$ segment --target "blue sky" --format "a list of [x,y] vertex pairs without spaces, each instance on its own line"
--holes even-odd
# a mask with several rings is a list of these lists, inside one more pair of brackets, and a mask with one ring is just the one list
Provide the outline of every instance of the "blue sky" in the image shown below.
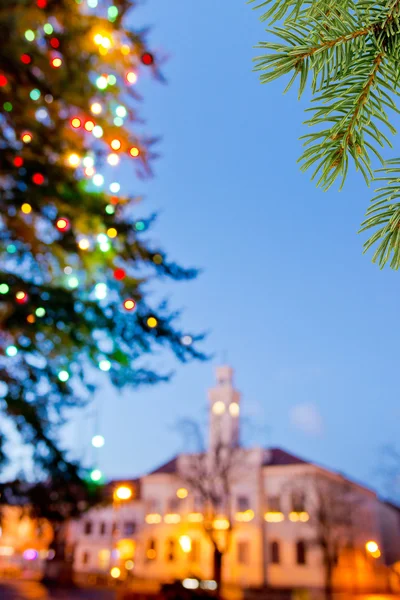
[[[166,86],[144,81],[138,85],[145,97],[143,109],[150,131],[163,135],[154,179],[138,186],[147,197],[142,209],[162,211],[153,235],[177,260],[205,269],[196,282],[163,287],[162,291],[184,312],[183,322],[189,329],[210,331],[205,349],[216,356],[210,363],[176,365],[176,375],[170,384],[119,394],[105,384],[97,395],[96,406],[101,406],[99,426],[106,439],[106,446],[96,454],[99,465],[108,476],[132,476],[160,464],[180,448],[180,439],[173,426],[182,415],[202,419],[206,404],[206,391],[213,381],[213,370],[224,350],[236,372],[236,382],[243,395],[243,414],[250,423],[244,430],[247,443],[280,446],[373,484],[381,446],[397,439],[400,408],[398,397],[398,335],[399,275],[388,269],[382,272],[362,252],[362,238],[356,234],[371,195],[360,176],[351,175],[344,191],[320,192],[296,164],[301,148],[298,138],[303,132],[304,104],[297,102],[296,92],[283,96],[283,81],[262,87],[252,69],[253,45],[266,37],[256,12],[242,0],[228,1],[203,0],[201,4],[180,0],[150,0],[132,15],[135,22],[154,25],[151,38],[155,51],[169,56],[164,71],[169,82]],[[78,418],[75,443],[78,452],[88,453],[94,420]],[[156,356],[155,365],[170,367],[170,362]]]

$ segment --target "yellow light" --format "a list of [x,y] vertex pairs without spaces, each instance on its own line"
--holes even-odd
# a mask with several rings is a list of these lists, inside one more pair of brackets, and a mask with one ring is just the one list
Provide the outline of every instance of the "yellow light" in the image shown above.
[[137,79],[137,74],[131,71],[132,72],[128,72],[126,76],[126,79],[128,83],[132,84],[136,83]]
[[135,146],[130,149],[130,154],[132,157],[136,157],[139,156],[140,152],[138,148]]
[[31,205],[27,203],[23,203],[21,207],[21,211],[25,214],[27,214],[31,213],[32,209]]
[[170,513],[172,514],[166,514],[164,517],[164,522],[168,524],[174,524],[179,523],[181,519],[180,515],[175,513]]
[[192,542],[191,538],[187,535],[183,535],[179,537],[179,543],[183,551],[183,552],[187,553],[191,552],[192,546]]
[[133,493],[131,488],[123,485],[118,487],[115,491],[114,495],[116,499],[121,500],[128,500],[132,497]]
[[107,55],[108,51],[108,49],[103,47],[101,44],[99,47],[99,53],[103,56]]
[[91,112],[94,114],[101,114],[102,111],[102,107],[100,103],[96,102],[91,105]]
[[100,45],[103,39],[103,36],[99,33],[95,35],[93,39],[96,45]]
[[148,549],[146,554],[147,558],[151,560],[156,558],[156,551],[153,549]]
[[154,513],[152,514],[147,514],[145,518],[146,523],[149,524],[155,524],[160,523],[162,519],[160,514]]
[[78,154],[74,153],[73,153],[68,156],[68,162],[70,166],[75,167],[79,166],[81,160]]
[[131,560],[127,560],[125,563],[125,568],[128,570],[132,570],[134,567],[134,562]]
[[149,328],[154,328],[156,327],[158,323],[157,319],[153,317],[149,317],[147,320],[147,324]]
[[127,55],[130,53],[130,48],[127,44],[123,44],[120,49],[122,54],[126,56]]
[[25,143],[30,143],[32,140],[32,135],[29,133],[25,133],[22,137],[22,141]]
[[118,579],[120,577],[121,573],[120,569],[117,567],[113,567],[110,572],[111,577],[115,579]]
[[52,63],[53,67],[58,68],[62,65],[62,60],[59,58],[54,58],[52,61]]
[[217,415],[220,415],[224,413],[225,411],[225,405],[222,401],[219,401],[215,402],[212,408],[212,412]]
[[231,415],[231,416],[236,417],[239,415],[240,409],[239,404],[236,402],[232,402],[229,406],[229,411]]
[[299,516],[300,521],[305,522],[309,521],[310,518],[308,512],[301,512],[300,511]]
[[280,522],[284,520],[284,516],[282,512],[274,511],[270,511],[266,513],[265,512],[264,517],[265,521],[270,522]]
[[116,139],[113,139],[110,144],[111,148],[114,150],[119,150],[121,148],[121,144],[120,140]]
[[190,513],[188,516],[188,521],[193,523],[198,522],[202,522],[204,519],[202,513]]
[[119,555],[120,560],[128,560],[133,557],[135,553],[135,549],[136,545],[134,540],[128,539],[122,539],[117,542],[117,548]]
[[117,230],[114,228],[109,228],[107,231],[107,233],[108,237],[113,238],[115,238],[117,235]]
[[181,499],[183,499],[187,497],[188,495],[188,490],[185,488],[179,488],[176,493],[177,497]]
[[289,520],[293,522],[296,522],[300,520],[300,517],[298,512],[294,512],[294,511],[289,514]]
[[235,519],[240,522],[247,522],[251,521],[254,517],[254,511],[250,509],[249,510],[242,512],[237,512],[235,516]]
[[379,551],[379,547],[377,543],[377,542],[370,540],[372,541],[368,541],[365,546],[367,551],[372,554],[373,554]]
[[228,519],[224,518],[216,518],[215,520],[214,518],[213,525],[214,529],[219,530],[225,530],[229,529],[230,525],[230,523]]
[[107,37],[103,36],[100,44],[103,48],[108,49],[110,48],[112,44],[111,40]]
[[107,157],[107,161],[111,166],[115,166],[119,163],[119,159],[120,160],[118,155],[114,153],[110,153]]

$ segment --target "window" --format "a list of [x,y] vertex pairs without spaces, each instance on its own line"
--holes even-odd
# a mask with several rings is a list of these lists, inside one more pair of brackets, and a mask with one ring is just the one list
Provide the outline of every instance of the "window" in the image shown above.
[[103,549],[98,552],[98,567],[101,569],[106,569],[109,567],[110,563],[110,550],[108,549]]
[[90,521],[86,521],[84,524],[84,535],[90,535],[92,532],[92,522]]
[[136,530],[136,523],[132,521],[128,521],[124,523],[124,535],[126,536],[130,536],[134,534]]
[[191,544],[191,549],[189,557],[191,562],[196,562],[199,560],[200,554],[200,541],[196,539],[192,539]]
[[146,559],[147,561],[154,560],[156,559],[157,553],[156,545],[156,541],[154,538],[150,538],[148,541],[146,555]]
[[268,511],[273,512],[279,512],[281,511],[280,498],[279,496],[270,496],[267,503],[268,505]]
[[237,545],[237,562],[240,564],[248,564],[249,560],[249,543],[246,541],[239,541]]
[[300,492],[292,494],[292,511],[298,513],[305,512],[305,498],[304,493]]
[[177,513],[179,510],[180,503],[179,498],[175,498],[170,498],[167,505],[167,512],[172,513]]
[[237,501],[237,508],[239,512],[244,512],[248,510],[249,510],[250,506],[249,500],[247,496],[238,496]]
[[90,556],[89,552],[85,551],[82,555],[82,563],[83,565],[87,565],[89,563],[90,557]]
[[303,540],[299,540],[296,544],[296,561],[298,565],[305,565],[306,563],[306,545],[304,541]]
[[176,542],[173,538],[169,538],[166,542],[166,560],[167,562],[171,562],[175,560],[176,556],[175,554],[176,550]]
[[158,500],[156,499],[149,499],[148,502],[148,511],[153,514],[156,513],[160,513],[160,504]]
[[270,547],[270,555],[271,563],[274,564],[279,564],[280,562],[280,549],[279,542],[277,541],[272,541]]
[[100,524],[100,528],[99,529],[100,535],[105,535],[106,531],[106,524],[105,522],[101,522]]

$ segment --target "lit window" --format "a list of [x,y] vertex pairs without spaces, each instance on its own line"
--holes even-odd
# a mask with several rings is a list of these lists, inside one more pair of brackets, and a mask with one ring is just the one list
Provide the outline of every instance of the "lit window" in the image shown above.
[[279,542],[275,541],[272,541],[270,547],[270,559],[272,564],[279,564],[280,562],[280,549]]
[[249,562],[249,543],[246,541],[239,541],[237,544],[237,562],[240,564],[248,564]]

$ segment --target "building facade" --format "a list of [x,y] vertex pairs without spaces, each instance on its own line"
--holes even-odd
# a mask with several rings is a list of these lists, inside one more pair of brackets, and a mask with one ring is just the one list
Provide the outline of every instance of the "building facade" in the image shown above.
[[[204,453],[179,455],[140,479],[114,483],[115,491],[122,487],[131,491],[132,497],[121,499],[115,496],[111,505],[91,510],[70,529],[70,542],[74,549],[74,568],[78,576],[96,577],[100,575],[154,582],[168,582],[178,579],[214,580],[215,546],[223,550],[222,579],[226,583],[241,587],[314,588],[324,587],[329,577],[336,587],[353,591],[387,589],[388,579],[384,564],[400,561],[400,513],[396,507],[380,501],[375,492],[336,473],[277,448],[241,448],[240,443],[240,395],[234,386],[232,369],[226,366],[217,368],[217,383],[209,392],[210,420],[208,450]],[[372,541],[377,545],[373,555],[366,550],[366,544]]]

